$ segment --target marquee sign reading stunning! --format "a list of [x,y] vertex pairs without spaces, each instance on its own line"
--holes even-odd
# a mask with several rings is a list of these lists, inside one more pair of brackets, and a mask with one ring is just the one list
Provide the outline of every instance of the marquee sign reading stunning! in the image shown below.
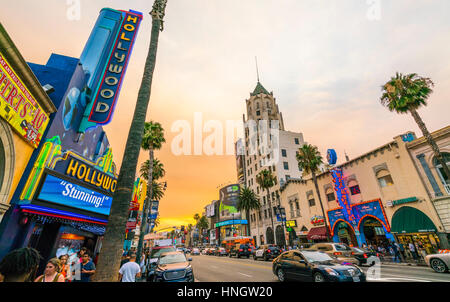
[[70,207],[84,210],[104,215],[109,215],[112,202],[112,197],[104,195],[81,186],[51,175],[47,175],[37,199],[59,204]]
[[88,119],[88,121],[98,124],[107,124],[110,120],[118,98],[123,78],[125,74],[131,52],[142,17],[141,14],[130,12],[123,12],[125,16],[114,47],[110,56],[100,84],[94,95],[94,103]]
[[318,215],[311,217],[311,223],[314,225],[320,225],[324,224],[324,217],[322,216],[316,216]]
[[117,180],[113,177],[103,172],[91,165],[74,157],[72,154],[68,154],[65,160],[58,161],[55,166],[54,170],[78,180],[84,183],[94,186],[99,190],[103,191],[111,196],[115,192],[117,185]]
[[48,124],[49,118],[20,79],[16,74],[2,54],[0,52],[0,116],[8,122],[12,127],[16,131],[28,142],[35,148],[38,146]]

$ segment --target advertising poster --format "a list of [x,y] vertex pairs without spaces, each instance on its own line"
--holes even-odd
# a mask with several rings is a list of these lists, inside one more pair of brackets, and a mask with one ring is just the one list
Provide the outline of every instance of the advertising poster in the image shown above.
[[225,187],[220,190],[220,202],[219,209],[220,221],[233,220],[241,220],[241,214],[236,208],[238,200],[240,188],[238,184],[234,184]]

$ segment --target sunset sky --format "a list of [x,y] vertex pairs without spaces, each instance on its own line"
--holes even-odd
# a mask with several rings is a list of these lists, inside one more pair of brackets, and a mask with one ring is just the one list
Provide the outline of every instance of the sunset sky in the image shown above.
[[[218,186],[236,181],[235,157],[231,156],[175,156],[171,150],[171,141],[178,133],[170,130],[176,120],[186,120],[193,126],[194,112],[202,112],[204,121],[217,120],[225,124],[225,120],[242,120],[246,101],[256,85],[255,55],[258,57],[261,82],[266,89],[273,92],[283,116],[286,130],[303,133],[305,141],[318,146],[323,156],[328,148],[335,148],[342,161],[344,149],[351,159],[375,148],[410,130],[421,136],[421,132],[410,115],[398,116],[380,105],[381,87],[396,72],[413,73],[432,78],[436,85],[428,106],[419,111],[429,130],[433,131],[449,125],[450,99],[450,18],[450,0],[382,0],[378,1],[352,0],[168,0],[163,32],[160,36],[157,61],[147,119],[160,122],[165,129],[167,143],[156,155],[165,165],[168,188],[160,204],[161,227],[193,223],[192,215],[203,212],[204,206],[219,197]],[[1,7],[0,20],[27,61],[44,65],[52,52],[78,58],[102,7],[142,11],[144,16],[120,95],[113,120],[105,129],[112,147],[116,164],[120,166],[139,87],[150,39],[151,19],[149,15],[153,0],[80,0],[80,20],[70,20],[67,15],[77,1],[53,0],[14,0]],[[149,154],[142,152],[138,163],[147,159]]]

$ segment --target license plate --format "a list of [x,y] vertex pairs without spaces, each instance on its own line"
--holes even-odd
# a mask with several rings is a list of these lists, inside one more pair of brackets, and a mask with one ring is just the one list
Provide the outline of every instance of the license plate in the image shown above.
[[353,281],[356,282],[360,282],[360,278],[358,277],[353,277]]

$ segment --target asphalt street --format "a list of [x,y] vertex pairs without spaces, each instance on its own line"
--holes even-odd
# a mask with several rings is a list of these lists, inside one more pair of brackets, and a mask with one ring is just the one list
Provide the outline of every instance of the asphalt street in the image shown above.
[[[278,282],[277,278],[272,272],[272,262],[268,261],[248,259],[242,259],[214,256],[200,255],[198,256],[187,256],[192,258],[192,265],[196,282]],[[361,268],[367,273],[369,282],[450,282],[450,273],[438,274],[428,267],[410,266],[391,264],[382,265],[377,272],[375,267],[370,268],[366,267]],[[379,275],[373,274],[379,272]]]

